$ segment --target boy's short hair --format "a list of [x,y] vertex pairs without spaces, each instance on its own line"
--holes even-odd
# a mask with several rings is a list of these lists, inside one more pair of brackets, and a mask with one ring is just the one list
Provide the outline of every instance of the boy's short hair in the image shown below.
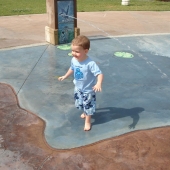
[[71,44],[75,46],[80,46],[84,49],[88,49],[89,51],[90,47],[90,41],[86,36],[81,35],[77,36],[77,37],[73,39]]

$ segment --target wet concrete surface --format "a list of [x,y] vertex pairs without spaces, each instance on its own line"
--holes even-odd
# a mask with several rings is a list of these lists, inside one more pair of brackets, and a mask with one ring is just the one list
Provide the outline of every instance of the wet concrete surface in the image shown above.
[[[88,145],[111,137],[115,137],[132,131],[141,130],[170,125],[170,116],[169,112],[170,108],[169,102],[170,80],[170,73],[169,69],[170,65],[170,35],[137,36],[104,38],[96,38],[91,39],[91,48],[89,55],[100,67],[104,74],[103,91],[97,94],[97,106],[95,115],[92,118],[92,130],[85,134],[83,130],[84,124],[84,120],[80,119],[81,111],[77,110],[74,105],[73,94],[74,86],[71,77],[62,82],[57,81],[57,77],[64,74],[70,66],[71,56],[67,55],[70,53],[70,47],[68,44],[66,50],[60,50],[61,46],[44,45],[28,47],[24,47],[15,49],[0,50],[0,81],[9,84],[14,88],[22,108],[26,109],[34,113],[45,121],[46,127],[44,132],[45,138],[49,145],[57,149],[69,149]],[[123,53],[130,56],[121,56]]]
[[149,170],[169,170],[170,163],[169,159],[170,157],[170,147],[169,143],[170,139],[170,127],[165,127],[142,131],[138,131],[117,137],[98,142],[94,144],[74,149],[58,150],[50,147],[46,142],[44,136],[44,131],[45,125],[44,121],[32,113],[20,107],[15,93],[11,86],[0,83],[0,113],[1,117],[0,122],[0,156],[1,154],[0,163],[0,169],[5,170],[74,170],[104,170],[102,169],[111,170],[115,169],[122,170]]

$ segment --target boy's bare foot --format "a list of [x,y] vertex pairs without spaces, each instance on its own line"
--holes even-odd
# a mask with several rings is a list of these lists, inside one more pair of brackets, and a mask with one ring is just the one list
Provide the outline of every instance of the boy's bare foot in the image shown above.
[[86,114],[85,121],[84,131],[88,131],[91,130],[91,116],[87,116]]
[[86,123],[85,121],[84,131],[87,131],[91,130],[91,123]]
[[82,113],[80,117],[83,119],[87,116],[86,115],[85,113]]

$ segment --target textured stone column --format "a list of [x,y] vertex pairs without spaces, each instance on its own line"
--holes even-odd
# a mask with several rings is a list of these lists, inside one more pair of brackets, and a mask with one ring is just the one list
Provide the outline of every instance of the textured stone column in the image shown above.
[[[73,31],[72,30],[72,35],[73,39],[75,37],[79,35],[80,35],[80,30],[81,29],[77,28],[77,19],[73,19],[73,17],[77,18],[77,5],[76,0],[66,0],[68,1],[60,0],[46,0],[46,4],[48,17],[48,24],[45,28],[45,37],[46,41],[54,45],[56,45],[62,43],[62,44],[70,42],[70,37],[68,34],[68,33],[70,30],[69,26],[67,27],[68,26],[63,27],[63,30],[59,29],[59,24],[66,24],[68,22],[69,24],[69,20],[72,20],[72,27],[75,30]],[[58,9],[58,2],[61,3],[68,3],[68,6],[62,6],[62,8],[60,9]],[[73,7],[74,11],[72,11],[73,16],[69,17],[69,13],[65,13],[72,9],[69,8]],[[61,23],[61,17],[60,19],[60,23],[58,17],[60,17],[63,16],[63,20]],[[64,16],[67,16],[67,19],[64,20]],[[63,38],[62,36],[67,36],[67,38]],[[66,34],[63,32],[66,31]],[[74,32],[74,37],[73,37],[73,33]],[[69,36],[69,41],[68,39]],[[60,34],[60,38],[59,36]],[[63,39],[63,43],[62,41]],[[74,27],[73,26],[74,24]]]
[[46,4],[48,19],[48,26],[45,27],[45,40],[50,43],[54,45],[57,45],[58,43],[58,26],[57,21],[58,23],[58,18],[56,4],[56,0],[46,0]]

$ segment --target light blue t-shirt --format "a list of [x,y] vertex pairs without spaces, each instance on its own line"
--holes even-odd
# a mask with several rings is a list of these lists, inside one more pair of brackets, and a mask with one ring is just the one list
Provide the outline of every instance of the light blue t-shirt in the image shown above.
[[99,68],[96,63],[89,58],[89,57],[85,60],[81,62],[80,62],[73,57],[71,63],[71,70],[75,71],[74,72],[74,78],[73,83],[75,84],[76,88],[80,89],[82,92],[87,93],[91,92],[93,91],[92,87],[96,84],[96,77],[98,74],[102,74],[101,70]]

